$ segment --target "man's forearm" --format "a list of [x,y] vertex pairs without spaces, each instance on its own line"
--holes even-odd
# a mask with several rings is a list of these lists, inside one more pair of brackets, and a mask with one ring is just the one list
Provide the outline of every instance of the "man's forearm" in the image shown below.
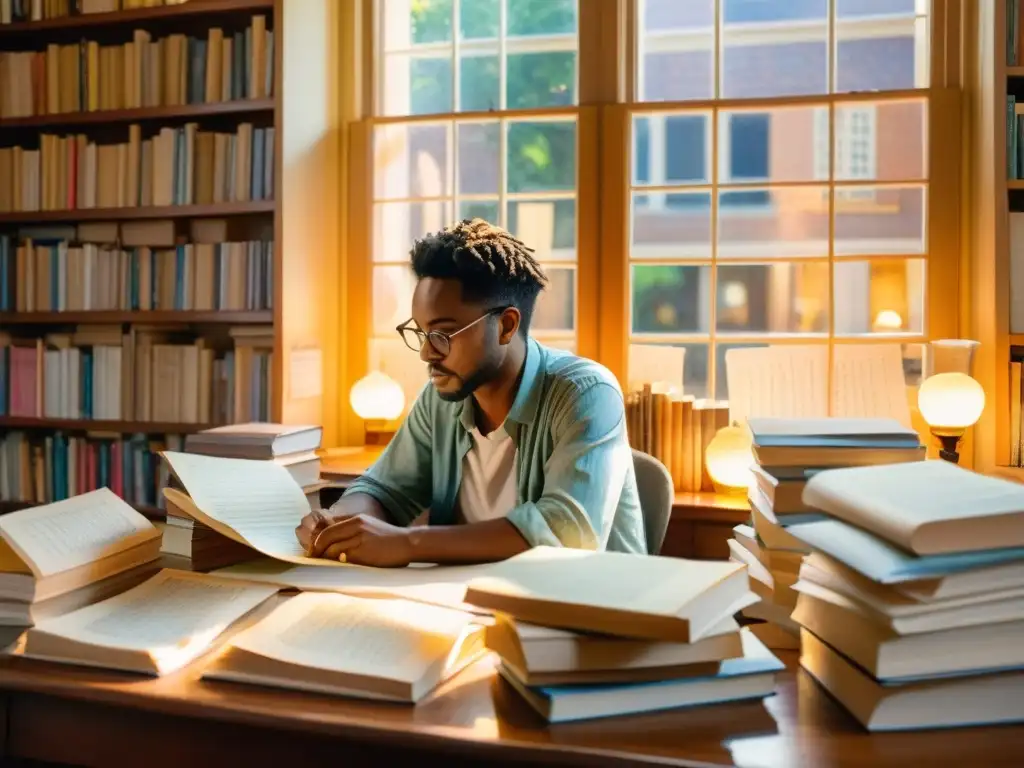
[[386,508],[376,498],[364,493],[354,493],[343,497],[333,504],[327,511],[327,515],[333,517],[351,517],[362,515],[373,517],[389,523],[394,523]]
[[500,561],[529,549],[530,545],[513,525],[505,519],[497,519],[465,525],[411,528],[409,534],[414,562],[453,564],[468,564]]

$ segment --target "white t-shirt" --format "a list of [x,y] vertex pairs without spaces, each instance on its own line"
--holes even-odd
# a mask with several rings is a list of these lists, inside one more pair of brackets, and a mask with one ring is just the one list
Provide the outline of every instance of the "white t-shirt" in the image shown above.
[[463,459],[462,476],[457,505],[459,519],[463,522],[470,523],[503,518],[517,505],[516,446],[503,424],[486,436],[475,427],[470,430],[473,445]]

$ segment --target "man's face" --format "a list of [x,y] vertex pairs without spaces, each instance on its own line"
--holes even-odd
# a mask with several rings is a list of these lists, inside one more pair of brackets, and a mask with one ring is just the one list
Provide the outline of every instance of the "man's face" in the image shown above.
[[412,319],[425,332],[438,331],[451,334],[461,331],[450,339],[448,353],[444,354],[428,341],[423,345],[420,354],[422,360],[427,363],[431,382],[443,400],[458,401],[469,396],[478,388],[494,379],[504,358],[505,347],[510,337],[501,318],[497,316],[484,317],[493,308],[463,301],[461,287],[457,280],[424,278],[419,281],[413,294]]

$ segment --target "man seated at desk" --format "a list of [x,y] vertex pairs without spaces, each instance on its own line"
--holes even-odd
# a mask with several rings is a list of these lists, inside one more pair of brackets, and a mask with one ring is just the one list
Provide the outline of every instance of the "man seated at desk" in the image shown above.
[[401,567],[413,562],[472,563],[499,561],[538,545],[646,553],[646,545],[620,386],[608,370],[589,360],[539,344],[527,334],[535,303],[547,280],[530,249],[507,232],[478,218],[461,222],[415,242],[410,263],[418,281],[412,298],[412,317],[396,330],[427,365],[431,384],[423,388],[398,432],[373,466],[325,513],[308,514],[295,533],[310,555],[363,565]]

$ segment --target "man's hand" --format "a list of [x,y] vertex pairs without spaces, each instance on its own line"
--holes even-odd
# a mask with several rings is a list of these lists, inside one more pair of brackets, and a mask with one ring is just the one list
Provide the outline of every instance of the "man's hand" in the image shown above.
[[318,510],[314,510],[302,518],[299,526],[295,529],[296,535],[305,552],[310,554],[315,537],[331,523],[324,513]]
[[307,549],[312,557],[321,557],[354,564],[381,567],[406,567],[412,560],[412,548],[408,529],[392,525],[375,517],[363,515],[344,518],[315,530],[311,546]]

